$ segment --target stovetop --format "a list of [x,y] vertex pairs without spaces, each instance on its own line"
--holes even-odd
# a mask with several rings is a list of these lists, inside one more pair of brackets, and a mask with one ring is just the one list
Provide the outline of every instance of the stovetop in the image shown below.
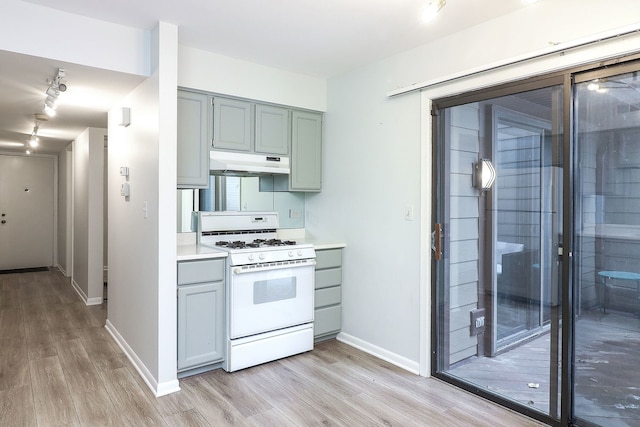
[[229,249],[248,249],[252,248],[257,249],[269,247],[274,247],[295,246],[297,242],[290,240],[285,240],[270,238],[272,239],[255,239],[252,241],[242,241],[238,240],[234,241],[219,241],[215,242],[215,246],[217,246]]
[[231,266],[272,263],[278,263],[312,259],[315,258],[315,251],[312,244],[301,243],[291,240],[277,239],[278,216],[277,212],[200,212],[198,214],[198,223],[197,242],[215,246],[218,249],[228,251],[227,264]]

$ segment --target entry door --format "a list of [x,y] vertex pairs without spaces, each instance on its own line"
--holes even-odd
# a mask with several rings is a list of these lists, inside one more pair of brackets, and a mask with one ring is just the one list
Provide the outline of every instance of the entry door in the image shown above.
[[[474,93],[475,100],[466,102],[460,97],[436,103],[438,143],[435,149],[434,177],[436,200],[434,210],[438,232],[434,237],[434,248],[442,250],[442,260],[435,261],[436,343],[435,374],[469,389],[549,419],[559,419],[560,342],[559,299],[560,270],[558,254],[561,235],[562,167],[562,80],[553,79],[548,82],[539,82],[537,88],[527,91],[518,86],[489,94],[484,99]],[[482,177],[493,166],[495,177],[493,185],[483,188]]]
[[54,199],[54,157],[37,157],[0,155],[0,270],[4,270],[53,266]]

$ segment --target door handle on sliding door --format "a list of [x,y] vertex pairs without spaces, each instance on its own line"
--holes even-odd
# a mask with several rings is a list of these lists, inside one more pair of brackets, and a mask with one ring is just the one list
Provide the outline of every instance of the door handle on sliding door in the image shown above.
[[442,224],[436,223],[434,226],[434,230],[432,233],[432,242],[431,247],[434,253],[434,257],[437,261],[442,259],[442,239],[443,229]]

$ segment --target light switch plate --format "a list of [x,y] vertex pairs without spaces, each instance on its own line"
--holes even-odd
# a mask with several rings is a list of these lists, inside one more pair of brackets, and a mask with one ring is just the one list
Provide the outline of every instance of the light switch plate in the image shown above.
[[413,221],[414,219],[414,209],[413,205],[406,205],[405,208],[404,215],[404,219],[408,221]]

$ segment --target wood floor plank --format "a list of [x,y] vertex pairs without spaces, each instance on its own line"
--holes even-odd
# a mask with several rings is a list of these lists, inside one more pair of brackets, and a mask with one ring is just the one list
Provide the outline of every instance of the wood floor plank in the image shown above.
[[4,390],[0,390],[0,426],[15,426],[34,427],[37,425],[36,421],[32,394],[31,389],[31,385],[25,385]]
[[374,422],[370,416],[357,408],[349,407],[345,402],[339,391],[331,388],[320,380],[316,381],[315,378],[300,374],[286,366],[287,359],[272,363],[265,372],[269,380],[265,382],[271,386],[272,394],[280,393],[284,390],[294,398],[279,402],[277,407],[290,418],[294,418],[301,414],[297,411],[299,405],[303,403],[310,407],[316,408],[320,413],[324,424],[335,425],[370,425]]
[[74,406],[58,357],[54,356],[30,361],[30,370],[32,381],[36,416],[39,426],[56,424],[59,425],[71,425],[78,424],[78,421]]
[[69,388],[72,395],[76,395],[104,389],[102,378],[93,364],[86,351],[82,345],[81,340],[78,338],[65,341],[61,341],[56,344],[57,353]]
[[173,427],[212,427],[197,410],[193,409],[188,411],[182,412],[169,416],[165,418],[168,424]]
[[[232,374],[238,376],[242,376],[242,380],[259,392],[269,397],[271,403],[287,420],[291,420],[291,425],[336,425],[338,422],[330,417],[314,405],[308,404],[305,400],[301,399],[297,391],[299,387],[280,387],[274,380],[274,376],[273,372],[276,371],[275,376],[281,375],[281,365],[277,362],[267,364],[251,368],[250,370],[240,371]],[[261,415],[259,414],[254,417],[249,417],[249,421],[261,419]],[[296,382],[290,378],[289,382]]]
[[22,312],[19,306],[15,307],[9,307],[0,309],[0,339],[17,338],[24,338],[25,333],[23,323]]
[[185,379],[181,381],[182,393],[186,393],[191,401],[208,423],[214,426],[248,426],[250,424],[236,408],[224,399],[213,385],[209,382],[203,379],[208,375],[202,375]]
[[272,407],[267,401],[261,393],[257,393],[254,389],[242,381],[240,376],[228,375],[223,369],[211,372],[203,378],[211,384],[225,400],[236,408],[245,418],[255,414],[268,410]]
[[50,306],[50,308],[47,312],[47,320],[49,327],[49,329],[54,339],[62,341],[73,339],[79,337],[79,330],[73,322],[65,304],[58,304],[54,306]]
[[121,415],[125,425],[146,426],[165,426],[167,425],[152,403],[143,392],[127,368],[119,368],[117,369],[100,373],[106,386],[107,391],[116,409]]
[[24,322],[26,341],[29,359],[33,360],[34,359],[45,358],[58,355],[57,354],[55,342],[50,332],[46,323]]
[[92,327],[78,330],[78,335],[81,340],[82,344],[97,370],[100,372],[104,372],[126,367],[128,364],[126,357],[120,349],[115,343],[104,327]]
[[0,339],[0,390],[4,390],[29,385],[31,381],[29,369],[29,361],[25,338],[17,337],[19,338]]

